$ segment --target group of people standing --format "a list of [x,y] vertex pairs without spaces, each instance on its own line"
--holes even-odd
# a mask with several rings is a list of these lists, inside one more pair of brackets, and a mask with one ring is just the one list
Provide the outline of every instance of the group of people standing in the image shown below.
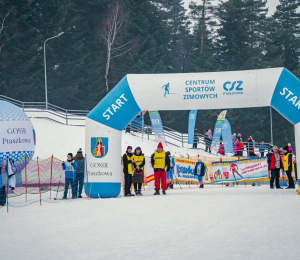
[[76,156],[73,157],[73,153],[69,153],[67,156],[67,161],[63,162],[62,165],[63,170],[65,170],[65,183],[63,199],[67,199],[67,196],[69,185],[71,185],[72,193],[72,199],[82,198],[82,193],[84,178],[85,158],[82,153],[82,149],[80,148],[77,152]]
[[[128,146],[122,158],[123,164],[123,170],[125,182],[125,196],[128,197],[137,195],[138,196],[142,196],[142,187],[144,180],[144,175],[145,157],[140,147],[137,147],[132,154],[132,147]],[[162,143],[159,143],[155,151],[151,157],[151,164],[154,170],[155,190],[154,195],[160,195],[160,189],[162,189],[162,194],[166,196],[166,191],[168,188],[173,189],[173,169],[175,165],[174,159],[169,152],[164,152]],[[135,195],[131,193],[131,188],[133,182],[134,185]]]
[[275,187],[278,189],[282,189],[279,184],[280,172],[281,170],[286,173],[287,176],[289,181],[288,180],[288,185],[287,189],[295,189],[295,186],[294,181],[292,175],[293,168],[294,166],[294,170],[297,180],[297,168],[293,161],[293,155],[292,148],[290,144],[287,144],[289,145],[285,147],[280,149],[275,145],[273,146],[271,151],[267,154],[268,165],[270,172],[270,188],[274,190],[274,179],[275,181]]

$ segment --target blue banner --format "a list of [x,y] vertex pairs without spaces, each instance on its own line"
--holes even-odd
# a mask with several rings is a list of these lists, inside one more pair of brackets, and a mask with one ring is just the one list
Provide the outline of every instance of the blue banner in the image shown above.
[[194,140],[194,132],[196,120],[197,114],[197,110],[191,110],[189,114],[189,118],[188,131],[188,144],[193,144]]
[[166,145],[166,142],[163,127],[160,115],[158,111],[149,111],[149,114],[153,130],[156,142],[164,142]]
[[233,147],[233,143],[232,136],[231,126],[228,120],[225,118],[222,128],[222,138],[226,154],[229,153],[234,153]]
[[214,130],[211,146],[211,150],[213,151],[217,151],[219,146],[219,142],[221,137],[222,132],[222,128],[225,118],[227,111],[225,110],[226,111],[222,111],[218,117],[216,123]]

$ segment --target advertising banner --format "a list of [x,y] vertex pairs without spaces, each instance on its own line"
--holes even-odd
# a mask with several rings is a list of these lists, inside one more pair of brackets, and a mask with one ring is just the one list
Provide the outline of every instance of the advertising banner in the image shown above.
[[194,140],[194,132],[196,120],[197,114],[197,110],[191,110],[189,114],[189,118],[188,131],[188,144],[193,144]]
[[222,128],[222,138],[226,154],[230,153],[234,153],[233,148],[233,144],[232,135],[231,126],[228,120],[225,118]]
[[33,156],[34,152],[36,143],[36,136],[35,131],[31,122],[28,116],[18,107],[8,102],[0,100],[0,158],[6,159],[7,157],[11,159],[15,162],[22,160],[25,156],[30,160]]
[[[196,160],[185,159],[181,158],[174,158],[175,160],[175,165],[174,180],[183,181],[189,181],[198,182],[198,178],[197,174],[195,177],[194,173],[195,173]],[[205,174],[203,177],[203,182],[206,183],[210,183],[209,172],[210,164],[208,163],[204,163],[205,167]]]
[[155,140],[158,142],[166,142],[164,132],[162,123],[160,115],[158,111],[149,111],[149,114],[153,130],[155,136]]
[[216,124],[214,130],[212,141],[211,147],[212,151],[217,151],[218,147],[218,146],[222,132],[222,127],[226,116],[227,110],[225,110],[220,113],[217,119]]
[[268,168],[267,161],[266,157],[258,157],[258,158],[238,160],[234,161],[216,162],[212,162],[212,170],[214,183],[234,182],[239,181],[250,180],[255,179],[268,178]]

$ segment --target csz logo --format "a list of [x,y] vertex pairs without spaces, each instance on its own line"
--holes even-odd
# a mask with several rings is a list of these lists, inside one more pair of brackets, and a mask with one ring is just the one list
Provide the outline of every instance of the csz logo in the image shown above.
[[108,150],[108,138],[98,137],[92,137],[91,140],[91,153],[92,153],[94,157],[98,158],[102,158],[107,154]]
[[243,83],[243,81],[237,81],[231,82],[227,81],[229,82],[225,82],[223,86],[223,88],[224,90],[229,92],[230,91],[243,91],[243,88],[241,86]]

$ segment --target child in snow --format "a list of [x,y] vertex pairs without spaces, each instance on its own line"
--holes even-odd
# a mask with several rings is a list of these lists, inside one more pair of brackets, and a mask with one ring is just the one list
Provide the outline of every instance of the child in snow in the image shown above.
[[76,190],[75,183],[76,171],[78,168],[77,164],[75,160],[73,160],[73,154],[71,153],[70,152],[67,156],[67,161],[63,162],[62,165],[63,170],[65,170],[65,187],[63,199],[67,199],[67,195],[69,184],[70,183],[71,183],[72,191],[72,199],[76,199]]

